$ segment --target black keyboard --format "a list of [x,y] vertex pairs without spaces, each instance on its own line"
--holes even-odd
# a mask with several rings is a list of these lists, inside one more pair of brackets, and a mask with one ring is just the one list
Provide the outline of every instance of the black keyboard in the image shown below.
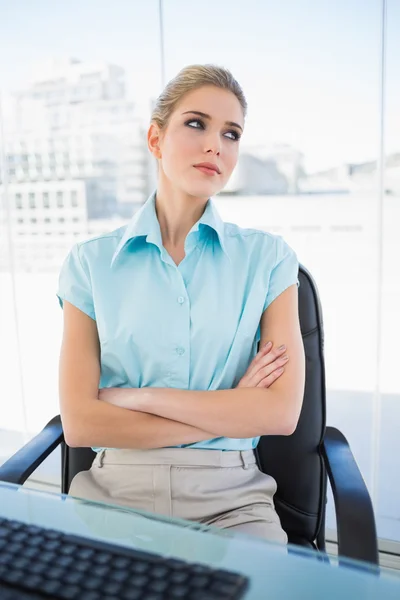
[[165,557],[154,553],[128,548],[33,525],[0,517],[0,600],[62,599],[75,600],[172,600],[180,599],[195,600],[232,600],[242,598],[249,584],[248,577],[226,570],[218,570],[208,566]]

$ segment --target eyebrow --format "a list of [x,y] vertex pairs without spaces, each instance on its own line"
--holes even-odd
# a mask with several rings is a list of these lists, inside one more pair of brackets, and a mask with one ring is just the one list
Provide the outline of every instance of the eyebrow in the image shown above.
[[[211,119],[211,116],[202,112],[198,111],[187,111],[181,114],[189,114],[187,113],[195,114],[207,119]],[[243,131],[243,128],[238,124],[234,122],[230,121],[226,121],[225,124],[227,125],[236,127]]]

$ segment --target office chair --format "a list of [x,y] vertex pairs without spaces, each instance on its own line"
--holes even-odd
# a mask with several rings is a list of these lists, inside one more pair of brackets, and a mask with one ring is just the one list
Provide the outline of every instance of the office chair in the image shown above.
[[[291,436],[262,436],[255,452],[259,468],[277,480],[277,492],[274,498],[277,512],[290,543],[316,549],[325,560],[325,515],[327,480],[329,476],[333,494],[336,514],[339,556],[364,561],[378,565],[377,535],[372,503],[367,489],[346,439],[340,431],[332,427],[326,427],[326,396],[324,354],[324,339],[322,313],[318,292],[314,281],[307,269],[299,265],[299,317],[306,358],[306,383],[302,410],[296,431]],[[89,448],[70,448],[65,444],[60,416],[56,416],[45,426],[43,430],[0,467],[0,480],[22,485],[31,474],[57,446],[61,444],[62,493],[68,493],[71,481],[78,472],[89,469],[96,454]]]

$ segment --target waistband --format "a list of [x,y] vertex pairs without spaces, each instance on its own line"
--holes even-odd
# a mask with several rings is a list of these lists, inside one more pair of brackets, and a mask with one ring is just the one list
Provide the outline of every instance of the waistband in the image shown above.
[[186,466],[204,466],[227,467],[247,466],[256,463],[255,455],[253,450],[237,451],[231,451],[213,450],[190,448],[160,448],[156,449],[104,449],[98,452],[92,464],[101,468],[104,464],[117,465],[125,464],[128,465],[163,465]]

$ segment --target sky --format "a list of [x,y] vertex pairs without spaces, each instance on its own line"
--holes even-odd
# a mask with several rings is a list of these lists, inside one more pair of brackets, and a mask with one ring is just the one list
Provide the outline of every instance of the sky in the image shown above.
[[[355,163],[375,159],[379,151],[381,128],[381,16],[383,0],[275,0],[163,0],[165,83],[187,64],[212,62],[229,68],[243,88],[249,107],[242,147],[288,144],[304,153],[306,170],[310,172],[349,162]],[[162,88],[159,0],[71,0],[67,2],[44,0],[0,0],[0,90],[4,98],[12,91],[27,87],[36,65],[48,59],[72,56],[83,61],[100,60],[120,65],[126,69],[130,95],[137,103],[139,113],[148,118],[149,100],[157,96]],[[385,143],[387,152],[400,151],[400,37],[400,0],[387,0],[387,13],[385,101]]]

